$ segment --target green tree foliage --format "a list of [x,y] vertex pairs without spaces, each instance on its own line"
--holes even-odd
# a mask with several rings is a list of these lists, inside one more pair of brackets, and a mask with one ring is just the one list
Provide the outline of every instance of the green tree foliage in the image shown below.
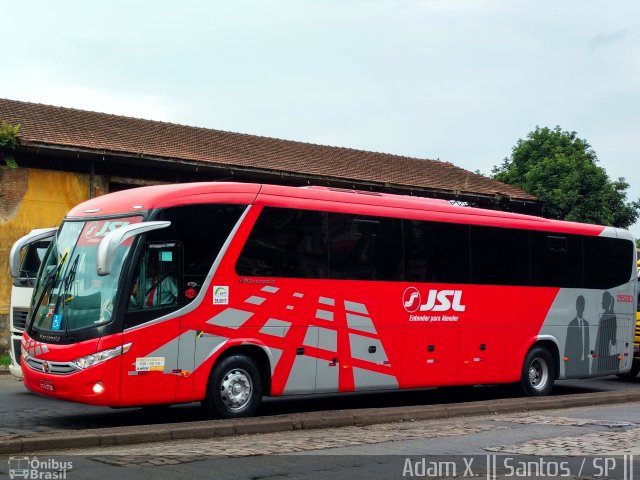
[[598,160],[595,152],[585,140],[578,138],[576,132],[562,131],[559,125],[553,129],[536,127],[524,140],[520,139],[514,147],[510,157],[504,159],[503,164],[492,169],[493,178],[521,188],[541,200],[545,217],[627,228],[637,220],[640,207],[640,201],[627,202],[627,194],[628,184],[623,177],[612,181],[604,169],[597,164]]
[[0,124],[0,149],[8,149],[15,148],[19,143],[19,139],[20,125],[12,125],[5,121],[1,121]]
[[1,121],[0,124],[0,162],[3,161],[10,168],[16,168],[17,164],[12,156],[6,152],[12,150],[19,144],[19,139],[20,125],[12,125],[5,121]]

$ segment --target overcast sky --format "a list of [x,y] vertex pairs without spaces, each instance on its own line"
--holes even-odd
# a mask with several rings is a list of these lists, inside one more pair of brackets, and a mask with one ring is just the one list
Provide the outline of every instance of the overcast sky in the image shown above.
[[[463,168],[487,174],[509,154],[515,142],[539,125],[574,131],[591,144],[611,178],[625,177],[630,184],[630,198],[640,198],[640,2],[625,0],[393,0],[120,1],[96,2],[61,0],[4,2],[1,9],[3,54],[0,63],[0,97],[85,109],[251,134],[449,161]],[[631,231],[640,238],[639,223]]]

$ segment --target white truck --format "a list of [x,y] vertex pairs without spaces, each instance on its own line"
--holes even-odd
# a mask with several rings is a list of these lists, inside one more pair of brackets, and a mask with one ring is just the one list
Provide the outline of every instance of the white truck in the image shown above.
[[10,259],[10,272],[13,282],[11,294],[10,317],[10,328],[11,334],[10,353],[11,363],[9,367],[10,373],[18,380],[22,380],[22,373],[20,361],[21,357],[21,341],[25,326],[34,285],[41,262],[53,236],[54,236],[58,228],[45,228],[43,229],[35,229],[15,242],[11,248]]

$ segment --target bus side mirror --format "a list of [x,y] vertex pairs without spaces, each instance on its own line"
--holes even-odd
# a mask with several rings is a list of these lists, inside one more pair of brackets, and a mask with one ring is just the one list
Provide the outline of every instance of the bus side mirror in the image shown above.
[[98,276],[104,276],[110,274],[116,250],[121,243],[132,237],[154,230],[165,228],[171,225],[171,221],[155,221],[151,222],[144,222],[132,224],[118,228],[106,234],[99,244],[96,259],[96,268]]
[[17,278],[20,274],[20,254],[21,250],[29,245],[45,239],[53,237],[57,231],[57,227],[53,228],[35,229],[28,234],[20,238],[12,245],[9,256],[9,262],[10,274],[12,278]]

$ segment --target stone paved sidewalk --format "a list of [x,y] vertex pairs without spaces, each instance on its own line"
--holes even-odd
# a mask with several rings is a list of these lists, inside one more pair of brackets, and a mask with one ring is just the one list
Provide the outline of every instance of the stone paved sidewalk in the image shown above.
[[216,457],[248,457],[279,454],[283,455],[400,441],[442,439],[480,434],[490,435],[499,430],[512,430],[524,425],[544,425],[552,427],[571,427],[584,428],[584,433],[573,436],[561,436],[527,441],[511,445],[487,445],[484,450],[491,453],[502,454],[565,455],[611,455],[640,454],[640,428],[633,422],[615,421],[550,414],[534,413],[530,414],[471,417],[455,419],[396,423],[357,427],[334,428],[310,431],[302,430],[265,434],[247,435],[213,439],[189,440],[141,445],[94,448],[73,452],[52,452],[52,454],[80,454],[98,462],[116,466],[133,467],[172,465],[195,462]]
[[497,427],[489,422],[468,426],[464,420],[445,424],[438,422],[407,422],[369,426],[336,428],[310,431],[301,430],[282,433],[237,436],[232,438],[173,442],[169,444],[151,444],[140,446],[102,448],[82,451],[82,455],[88,455],[91,459],[114,465],[129,466],[133,465],[144,466],[165,464],[170,465],[203,460],[214,456],[237,457],[305,452],[334,448],[425,438],[435,438],[468,435],[503,427]]

